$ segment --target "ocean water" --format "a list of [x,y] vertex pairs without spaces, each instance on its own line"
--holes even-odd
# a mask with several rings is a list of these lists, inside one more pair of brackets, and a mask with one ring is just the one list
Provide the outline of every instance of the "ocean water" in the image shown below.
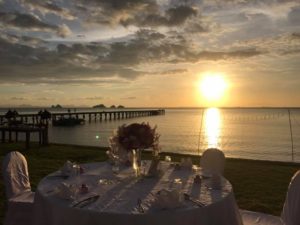
[[[89,122],[88,121],[83,125],[72,127],[49,127],[49,136],[50,142],[58,143],[93,146],[109,146],[108,139],[118,127],[123,124],[128,124],[136,122],[144,122],[148,123],[152,126],[157,126],[157,131],[160,135],[160,143],[161,151],[191,154],[197,155],[202,153],[206,149],[210,147],[217,147],[223,150],[227,157],[267,160],[284,161],[300,161],[300,109],[290,109],[291,126],[290,128],[288,109],[224,109],[211,108],[207,109],[167,109],[165,115],[146,117],[141,117],[121,120]],[[20,110],[19,108],[19,113],[30,113],[39,111],[34,109]],[[84,111],[92,111],[95,109],[77,109],[77,112]],[[291,127],[292,129],[293,145],[291,140]],[[0,114],[6,112],[3,108]]]

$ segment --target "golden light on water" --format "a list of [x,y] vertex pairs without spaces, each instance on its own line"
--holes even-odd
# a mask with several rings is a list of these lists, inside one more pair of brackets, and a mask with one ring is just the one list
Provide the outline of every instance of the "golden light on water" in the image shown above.
[[199,84],[199,89],[202,95],[203,99],[210,102],[214,101],[218,101],[222,100],[222,97],[224,97],[225,92],[228,86],[228,82],[225,80],[224,75],[220,74],[206,73],[200,81]]
[[204,119],[205,127],[204,125],[205,131],[205,138],[207,142],[207,148],[214,148],[219,147],[220,130],[221,126],[221,119],[220,112],[218,108],[210,108],[205,111]]

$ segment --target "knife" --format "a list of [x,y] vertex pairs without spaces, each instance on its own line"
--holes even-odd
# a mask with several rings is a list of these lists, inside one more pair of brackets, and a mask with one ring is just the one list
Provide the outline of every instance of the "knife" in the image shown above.
[[[96,201],[99,197],[99,195],[93,195],[95,196],[91,196],[80,201],[73,204],[71,207],[75,207],[80,206],[78,207],[82,208],[87,205],[91,203]],[[86,204],[83,204],[84,203]]]

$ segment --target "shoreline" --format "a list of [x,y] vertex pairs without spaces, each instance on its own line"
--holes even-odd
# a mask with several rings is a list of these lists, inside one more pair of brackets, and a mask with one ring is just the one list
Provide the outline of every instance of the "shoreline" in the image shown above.
[[[225,156],[226,160],[239,160],[252,162],[252,161],[264,163],[270,163],[286,165],[299,165],[300,167],[300,162],[279,161],[275,160],[267,160],[253,159],[229,157],[226,157],[226,154]],[[68,146],[73,147],[86,148],[98,150],[105,151],[109,149],[109,147],[101,146],[97,147],[99,146],[80,145],[72,144],[54,143],[49,143],[50,145],[61,146]],[[159,153],[165,156],[166,155],[170,155],[186,157],[199,158],[200,160],[200,156],[198,155],[189,154],[181,153],[177,153],[165,151],[163,151]],[[145,150],[145,152],[151,151],[149,150]]]

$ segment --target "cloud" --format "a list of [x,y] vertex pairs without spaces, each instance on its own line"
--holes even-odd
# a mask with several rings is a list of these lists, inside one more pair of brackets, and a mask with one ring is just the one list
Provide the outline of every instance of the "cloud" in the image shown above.
[[27,100],[25,99],[27,98],[22,97],[11,97],[10,100],[17,101]]
[[300,54],[300,48],[296,49],[285,50],[280,54],[285,55],[289,55]]
[[292,39],[295,39],[300,41],[300,33],[294,32],[296,33],[292,33],[291,35]]
[[[81,17],[83,23],[92,23],[112,26],[121,25],[125,27],[134,26],[141,28],[152,27],[162,27],[169,28],[181,26],[188,24],[192,26],[187,31],[198,32],[207,31],[208,26],[204,24],[198,7],[194,7],[192,3],[181,3],[183,2],[171,3],[162,7],[161,2],[153,0],[112,0],[95,1],[97,0],[90,1],[87,5],[85,1],[79,0],[76,5],[76,9],[80,11],[83,14],[89,15]],[[187,23],[190,21],[195,21],[192,23]]]
[[256,49],[238,49],[240,50],[231,51],[225,52],[227,51],[204,51],[199,53],[198,56],[199,58],[209,60],[217,60],[235,58],[240,59],[247,58],[255,56],[261,55],[265,52],[262,52]]
[[[287,4],[283,14],[288,14],[286,19],[280,23],[271,19],[271,10],[276,11],[279,5],[285,4],[284,1],[275,1],[269,0],[259,4],[255,1],[183,1],[127,0],[92,0],[87,3],[85,0],[63,1],[13,0],[21,4],[13,8],[5,8],[0,14],[0,22],[4,32],[0,33],[0,81],[10,83],[64,85],[88,85],[92,84],[103,85],[110,83],[126,83],[143,76],[186,73],[186,63],[195,64],[208,61],[247,59],[267,54],[285,55],[290,54],[298,54],[298,45],[299,35],[296,25],[298,8],[294,4]],[[289,25],[289,37],[276,38],[276,34],[283,32],[277,27],[282,23],[293,23],[292,29]],[[126,26],[126,34],[118,39],[105,34],[108,38],[103,40],[102,33],[120,29],[121,34]],[[97,30],[92,38],[88,31]],[[266,9],[269,2],[272,10]],[[162,68],[180,68],[167,70]],[[149,72],[149,67],[155,72]],[[61,40],[58,36],[66,38]],[[87,42],[92,39],[97,41]],[[163,64],[167,67],[159,66]]]
[[48,30],[52,31],[57,29],[57,26],[48,24],[43,22],[38,18],[32,15],[19,13],[20,12],[0,12],[0,22],[2,25],[21,29],[43,30]]
[[0,24],[5,27],[10,28],[18,29],[22,30],[37,31],[56,32],[58,36],[63,37],[65,37],[72,33],[71,32],[69,28],[64,24],[60,26],[54,25],[49,24],[42,21],[37,17],[29,14],[25,14],[17,12],[0,12]]
[[64,38],[72,34],[72,32],[67,25],[64,24],[60,26],[57,31],[57,35]]
[[40,98],[36,98],[36,100],[41,101],[46,101],[53,100],[53,98],[45,97],[38,97]]
[[35,10],[39,12],[43,15],[49,14],[53,14],[68,20],[73,20],[76,18],[70,10],[65,7],[61,6],[60,6],[54,1],[48,0],[50,1],[31,0],[18,0],[18,1],[23,7],[28,9],[29,11],[33,11]]
[[[6,39],[0,39],[0,80],[4,82],[16,82],[28,84],[41,84],[64,85],[103,84],[121,82],[125,82],[114,78],[119,78],[127,80],[132,80],[145,75],[151,75],[148,70],[144,70],[142,65],[148,64],[165,63],[169,64],[186,63],[195,63],[205,60],[219,60],[240,59],[247,58],[263,54],[263,52],[254,48],[241,48],[230,51],[203,51],[196,48],[183,37],[179,35],[164,35],[152,30],[141,30],[136,33],[135,38],[128,41],[108,43],[78,43],[70,45],[60,44],[55,48],[51,49],[41,46],[21,44],[17,42],[11,42]],[[184,69],[177,69],[166,71],[161,69],[153,74],[179,74],[187,71]],[[20,36],[18,40],[24,39]]]
[[120,23],[125,26],[132,25],[136,25],[144,27],[145,26],[153,27],[160,26],[176,26],[184,24],[186,20],[198,14],[197,10],[189,6],[179,5],[181,6],[172,7],[168,9],[163,13],[165,14],[160,14],[159,11],[157,12],[146,14],[148,13],[141,14],[134,17],[129,18],[126,20],[121,20]]
[[188,72],[188,70],[186,69],[169,69],[171,70],[167,70],[158,72],[160,74],[164,75],[164,74],[168,75],[175,74],[182,74]]
[[87,97],[84,99],[89,100],[103,100],[104,98],[100,96],[94,96],[92,97]]
[[291,11],[288,16],[289,22],[293,25],[300,25],[300,6],[296,7],[293,7]]
[[0,35],[0,39],[2,39],[6,41],[7,42],[16,44],[20,44],[29,46],[34,47],[40,46],[46,43],[47,42],[39,38],[27,36],[20,36],[12,34],[2,33]]
[[133,100],[138,99],[136,97],[132,96],[128,97],[124,97],[119,99],[128,100]]
[[86,1],[82,0],[76,0],[75,3],[75,8],[80,11],[81,14],[85,14],[87,15],[82,17],[85,22],[113,25],[120,24],[121,21],[125,21],[130,18],[134,18],[138,15],[142,13],[149,13],[157,11],[159,8],[155,0],[101,0],[103,1],[93,0],[89,1],[89,4],[86,4]]

